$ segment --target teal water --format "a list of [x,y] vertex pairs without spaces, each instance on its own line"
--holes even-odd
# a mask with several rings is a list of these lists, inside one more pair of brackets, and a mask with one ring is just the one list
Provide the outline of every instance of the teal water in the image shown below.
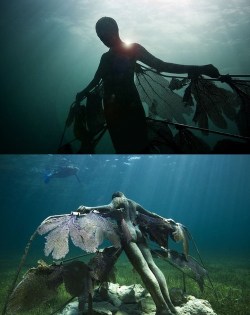
[[[69,213],[81,205],[94,206],[110,203],[113,192],[120,191],[146,208],[167,218],[171,218],[186,225],[197,243],[200,253],[213,281],[219,296],[219,303],[215,298],[212,291],[206,287],[205,295],[202,295],[197,286],[191,282],[187,282],[187,292],[210,301],[219,315],[248,315],[250,284],[249,274],[250,262],[249,248],[250,236],[249,228],[250,220],[249,210],[250,200],[250,155],[220,155],[216,156],[200,155],[171,155],[160,156],[146,155],[142,156],[128,155],[87,155],[83,156],[45,155],[0,155],[1,219],[0,237],[1,241],[0,270],[1,277],[0,306],[1,310],[9,286],[13,278],[28,239],[42,221],[50,215]],[[51,257],[45,257],[43,251],[45,240],[43,236],[38,236],[33,242],[27,259],[22,269],[22,273],[32,266],[36,266],[39,258],[49,263],[53,262]],[[126,258],[122,256],[117,265],[117,282],[125,284],[140,282],[139,276],[135,274]],[[47,185],[44,181],[46,172],[50,169],[71,164],[79,168],[78,179],[74,176],[62,178],[51,178]],[[182,276],[164,261],[156,261],[164,272],[170,287],[182,287]],[[71,244],[69,253],[65,259],[85,253]],[[169,247],[182,251],[181,244],[174,244],[170,240]],[[44,314],[43,310],[33,311],[32,315]],[[191,243],[191,255],[197,256]],[[57,307],[65,303],[60,300]],[[85,261],[91,258],[87,256]]]
[[[51,215],[69,213],[81,205],[96,206],[110,203],[112,192],[122,191],[127,197],[136,201],[146,208],[167,218],[172,218],[188,227],[203,253],[214,253],[232,256],[242,255],[249,258],[249,250],[250,234],[249,230],[250,218],[249,212],[250,200],[250,155],[228,155],[208,156],[194,155],[146,156],[107,155],[93,156],[31,155],[1,155],[0,159],[1,207],[1,255],[5,255],[5,251],[16,252],[21,252],[27,240],[42,220]],[[62,178],[52,178],[47,185],[44,181],[45,169],[71,164],[79,168],[78,176],[80,182],[73,176]]]

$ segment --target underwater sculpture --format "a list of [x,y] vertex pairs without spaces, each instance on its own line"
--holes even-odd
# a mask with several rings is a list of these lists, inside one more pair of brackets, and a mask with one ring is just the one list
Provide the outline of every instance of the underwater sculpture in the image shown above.
[[[115,20],[109,17],[104,17],[96,22],[96,32],[101,41],[108,47],[109,51],[103,54],[94,77],[87,87],[77,94],[74,102],[72,103],[59,146],[58,152],[65,153],[73,153],[73,147],[69,147],[74,140],[80,141],[79,153],[94,153],[98,143],[108,129],[116,153],[213,153],[209,145],[209,138],[207,143],[191,131],[198,130],[204,135],[213,134],[234,138],[234,140],[242,145],[230,150],[230,143],[225,148],[218,143],[219,148],[226,153],[249,152],[250,130],[250,110],[249,75],[220,75],[219,70],[210,64],[202,66],[180,65],[162,61],[151,54],[142,46],[136,43],[127,45],[120,39],[118,26]],[[63,145],[65,130],[73,124],[75,139]],[[167,133],[167,139],[161,134],[157,137],[161,125],[156,123],[159,118],[162,124],[172,127]],[[222,82],[229,86],[230,90],[215,85],[212,81]],[[188,74],[187,77],[165,75],[163,72],[179,74]],[[231,121],[239,130],[239,134],[231,129]],[[179,95],[174,91],[187,87]],[[81,101],[86,98],[86,105],[81,105]],[[171,82],[165,79],[165,76],[171,78]],[[214,79],[205,78],[203,75],[213,78]],[[187,114],[190,119],[186,122]],[[142,107],[146,104],[146,110]],[[228,128],[228,132],[223,131]],[[175,140],[176,128],[177,134]]]
[[[148,150],[153,153],[249,153],[249,146],[250,118],[249,114],[250,96],[249,81],[245,79],[240,79],[236,76],[233,80],[229,75],[223,75],[218,79],[212,80],[222,82],[230,87],[233,91],[228,90],[227,86],[223,87],[218,86],[210,80],[201,76],[197,78],[184,78],[169,76],[136,63],[135,72],[136,76],[135,83],[141,100],[146,106],[146,113],[147,133],[149,144]],[[78,139],[81,143],[80,153],[93,153],[106,131],[107,127],[101,102],[93,102],[92,97],[97,95],[101,97],[102,83],[88,94],[86,105],[79,105],[79,110],[90,113],[79,123],[80,116],[75,111],[75,106],[73,102],[67,121],[61,141],[59,150],[69,154],[74,152],[68,149],[72,141]],[[75,139],[62,146],[65,131],[73,123]],[[211,148],[209,139],[212,134],[224,137]],[[182,87],[183,97],[176,93]],[[239,132],[229,130],[233,125]],[[88,140],[93,145],[90,151],[88,144]],[[171,78],[170,82],[164,77]],[[202,137],[197,135],[197,130]],[[228,140],[229,136],[233,140]]]
[[[95,282],[102,283],[108,281],[112,273],[112,269],[121,252],[125,252],[134,268],[140,275],[156,306],[156,315],[176,314],[176,310],[170,299],[168,288],[164,275],[154,262],[147,240],[149,238],[167,251],[169,236],[175,241],[183,241],[183,255],[169,251],[169,257],[173,263],[182,267],[187,267],[202,278],[207,274],[203,269],[198,270],[196,262],[189,259],[188,250],[189,233],[184,226],[170,219],[166,219],[156,214],[146,210],[140,205],[132,200],[126,198],[123,193],[118,192],[113,194],[111,203],[103,206],[91,207],[80,206],[77,210],[69,214],[53,216],[44,220],[32,236],[25,250],[25,254],[21,262],[23,263],[28,251],[31,242],[37,233],[41,235],[46,234],[45,255],[51,255],[56,259],[63,259],[69,251],[68,238],[70,237],[74,245],[79,247],[87,252],[96,253],[88,264],[76,260],[70,263],[61,262],[50,265],[40,262],[37,268],[33,268],[26,273],[22,281],[15,287],[17,276],[10,291],[3,314],[16,314],[20,311],[33,308],[56,294],[57,287],[63,283],[67,292],[74,298],[78,296],[79,306],[79,315],[83,312],[84,305],[88,300],[89,314],[91,314],[93,290]],[[106,238],[114,245],[101,251],[97,250],[99,246]],[[26,296],[30,296],[28,302]],[[33,291],[32,295],[28,294]],[[40,292],[36,297],[37,292]]]
[[115,20],[109,17],[103,17],[96,22],[96,32],[101,41],[109,48],[109,51],[103,54],[101,58],[100,63],[93,79],[86,88],[76,95],[75,112],[79,111],[81,100],[88,96],[89,92],[99,85],[102,80],[103,84],[103,97],[104,113],[108,128],[116,153],[143,153],[148,152],[147,128],[145,115],[141,101],[138,92],[134,83],[134,76],[136,61],[138,60],[160,72],[181,73],[188,73],[194,75],[204,74],[213,77],[219,77],[219,72],[213,65],[195,66],[191,66],[181,65],[165,62],[155,57],[151,54],[142,46],[136,43],[127,46],[120,38],[118,26]]

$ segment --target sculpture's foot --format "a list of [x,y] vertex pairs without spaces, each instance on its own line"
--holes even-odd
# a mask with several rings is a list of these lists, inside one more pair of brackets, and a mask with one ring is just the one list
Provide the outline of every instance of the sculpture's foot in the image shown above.
[[173,314],[178,315],[179,315],[179,313],[174,306],[171,307],[169,306],[170,309]]
[[169,308],[173,314],[177,314],[178,315],[178,313],[176,309],[172,303],[168,305]]
[[156,315],[175,315],[169,310],[166,309],[162,310],[157,310],[155,314]]

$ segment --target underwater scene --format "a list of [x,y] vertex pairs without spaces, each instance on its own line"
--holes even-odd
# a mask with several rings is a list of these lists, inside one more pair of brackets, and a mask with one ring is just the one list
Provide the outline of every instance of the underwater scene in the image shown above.
[[[110,281],[114,285],[148,288],[155,301],[150,305],[156,307],[156,314],[174,314],[187,295],[208,301],[214,311],[206,314],[231,315],[250,315],[250,234],[249,230],[250,220],[250,156],[245,155],[57,155],[0,155],[1,206],[0,299],[0,314],[48,315],[53,314],[87,314],[80,311],[81,304],[92,305],[92,297],[98,293],[99,303],[103,303],[105,288]],[[157,307],[161,298],[150,288],[146,266],[144,272],[136,259],[139,248],[154,270],[160,270],[163,274],[158,282],[166,281],[171,300],[167,301],[167,313]],[[112,311],[92,314],[155,314],[155,312],[119,311]],[[62,311],[69,302],[79,303],[79,313]],[[131,305],[130,295],[126,305]]]
[[[100,1],[78,0],[13,0],[0,3],[0,33],[2,41],[0,66],[1,91],[0,95],[1,111],[1,126],[4,133],[0,148],[0,153],[44,153],[130,154],[227,153],[249,153],[250,129],[250,39],[249,35],[250,13],[249,0],[179,0],[160,0],[156,1],[142,0],[104,0]],[[118,112],[113,122],[112,114],[120,107]],[[111,57],[106,62],[102,56]]]

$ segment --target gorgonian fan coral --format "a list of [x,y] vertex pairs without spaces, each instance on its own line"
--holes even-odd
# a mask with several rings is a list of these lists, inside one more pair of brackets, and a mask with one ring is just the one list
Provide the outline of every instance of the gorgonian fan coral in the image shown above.
[[102,242],[107,239],[116,247],[120,247],[120,239],[117,233],[115,224],[112,223],[108,218],[104,218],[100,215],[92,212],[84,216],[68,215],[48,218],[38,228],[37,232],[41,235],[49,233],[46,237],[46,241],[44,251],[47,257],[51,252],[53,259],[60,259],[65,257],[69,250],[68,240],[70,235],[70,237],[74,245],[87,252],[94,253]]

